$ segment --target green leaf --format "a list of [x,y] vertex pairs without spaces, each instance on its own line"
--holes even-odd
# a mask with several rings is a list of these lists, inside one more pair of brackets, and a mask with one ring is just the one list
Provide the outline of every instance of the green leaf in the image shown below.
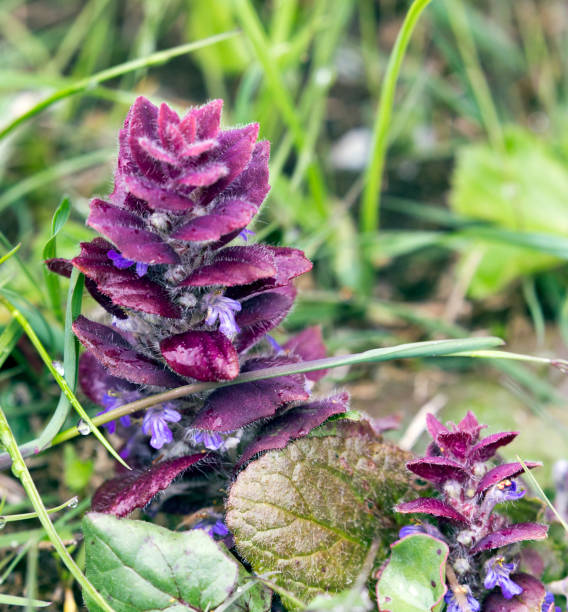
[[[68,198],[64,198],[59,205],[54,214],[52,221],[50,237],[44,247],[42,255],[44,260],[50,259],[56,257],[56,239],[57,235],[68,219],[71,208],[70,202]],[[63,320],[63,315],[61,304],[61,300],[59,279],[58,275],[50,271],[44,265],[43,270],[49,298],[54,314],[58,320]]]
[[383,612],[423,612],[438,609],[438,605],[446,591],[445,580],[445,566],[448,553],[448,548],[446,544],[426,534],[414,534],[406,537],[392,545],[392,553],[387,565],[381,573],[377,585],[377,597],[379,609]]
[[46,607],[52,604],[49,602],[33,599],[29,599],[26,597],[22,597],[3,594],[0,594],[0,604],[15,606],[28,607]]
[[366,590],[362,591],[358,590],[349,590],[334,596],[324,595],[318,595],[309,605],[306,609],[306,612],[367,612],[373,608]]
[[[151,611],[174,612],[211,610],[226,601],[248,576],[243,567],[202,530],[177,533],[147,522],[122,519],[99,513],[88,513],[82,522],[86,546],[86,575],[116,612]],[[252,612],[267,612],[270,608],[270,597],[264,586],[255,585],[229,607],[229,611],[245,610]],[[100,608],[86,596],[86,603],[90,612],[99,612]]]
[[[568,236],[568,175],[565,165],[535,136],[520,128],[513,128],[505,132],[505,148],[503,152],[492,149],[488,144],[477,144],[465,147],[460,151],[453,179],[453,185],[450,202],[455,211],[472,218],[491,222],[504,229],[521,234],[526,233],[549,234],[552,240]],[[482,250],[482,257],[470,287],[471,295],[478,298],[494,293],[521,276],[558,265],[559,260],[551,255],[523,248],[519,239],[519,246],[512,244],[511,236],[505,237],[501,244],[496,243],[497,234],[494,230],[488,241],[482,236],[474,238],[474,244]],[[533,237],[528,237],[527,241],[538,241]]]
[[377,437],[366,423],[336,421],[330,427],[324,426],[319,430],[321,436],[297,440],[281,451],[268,452],[240,473],[229,494],[226,521],[234,536],[239,553],[250,562],[256,573],[276,572],[272,580],[281,588],[284,602],[291,609],[299,609],[298,605],[285,596],[285,590],[306,603],[321,593],[336,594],[348,589],[357,577],[372,543],[377,537],[381,542],[376,561],[385,558],[389,542],[396,538],[396,525],[392,507],[410,491],[412,481],[404,465],[411,455]]

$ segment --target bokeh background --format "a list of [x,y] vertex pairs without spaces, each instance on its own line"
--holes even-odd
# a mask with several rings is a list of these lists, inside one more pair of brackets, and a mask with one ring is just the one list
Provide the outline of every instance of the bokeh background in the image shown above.
[[[181,110],[217,97],[224,98],[224,126],[259,121],[262,137],[271,140],[271,192],[254,227],[255,240],[303,248],[314,262],[314,271],[300,281],[299,303],[280,330],[282,334],[320,323],[331,355],[419,340],[492,334],[505,338],[509,350],[539,356],[568,356],[568,6],[564,0],[433,0],[420,19],[408,49],[397,86],[377,224],[370,228],[362,222],[361,203],[383,75],[409,3],[396,0],[36,0],[2,0],[0,7],[0,130],[56,92],[62,99],[22,122],[0,140],[0,256],[20,242],[19,255],[0,267],[0,284],[16,301],[55,360],[61,357],[64,329],[47,289],[42,262],[54,212],[64,195],[72,202],[71,217],[57,237],[57,256],[72,256],[93,233],[84,225],[90,197],[110,192],[118,131],[129,106],[139,94]],[[400,416],[398,439],[421,410],[438,410],[444,419],[458,419],[470,408],[493,430],[512,427],[523,432],[508,453],[545,461],[539,479],[552,494],[554,462],[568,456],[568,378],[561,372],[511,362],[431,359],[333,370],[323,385],[349,389],[353,407],[377,417]],[[0,402],[21,442],[34,437],[57,402],[58,389],[28,343],[22,339],[0,370]],[[32,460],[49,504],[77,493],[86,498],[111,468],[98,443],[85,438]],[[12,590],[30,579],[41,592],[64,589],[69,580],[56,564],[47,579],[17,560],[10,552],[0,563],[0,580]],[[26,499],[12,478],[0,475],[0,490],[12,512]],[[9,550],[14,537],[0,534],[0,547]],[[232,32],[222,43],[204,39]],[[94,302],[85,297],[83,310],[93,312]],[[7,325],[8,312],[0,310],[0,327]],[[177,48],[201,40],[202,49]],[[40,583],[58,574],[59,585]],[[60,282],[60,300],[65,296],[66,281]],[[135,67],[119,68],[136,59]]]

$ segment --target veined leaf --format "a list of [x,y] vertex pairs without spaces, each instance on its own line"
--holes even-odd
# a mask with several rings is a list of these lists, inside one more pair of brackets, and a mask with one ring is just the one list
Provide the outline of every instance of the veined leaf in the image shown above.
[[[273,579],[277,585],[306,602],[323,593],[336,594],[346,590],[357,577],[373,540],[381,539],[377,561],[385,558],[389,542],[396,538],[395,518],[391,508],[411,490],[411,479],[404,465],[410,455],[377,437],[366,423],[337,421],[319,430],[320,435],[295,441],[282,450],[268,452],[240,473],[229,494],[226,521],[235,538],[237,549],[250,562],[257,573],[276,572]],[[298,605],[283,596],[289,609],[298,609]]]
[[[159,610],[163,612],[208,611],[224,603],[249,576],[242,566],[220,545],[202,530],[177,533],[147,522],[116,518],[107,514],[89,513],[82,522],[86,545],[86,575],[116,612],[127,612]],[[267,612],[270,608],[270,592],[258,583],[232,605],[227,611]],[[86,596],[86,603],[90,612],[99,612],[100,608]],[[247,604],[239,608],[238,603]]]

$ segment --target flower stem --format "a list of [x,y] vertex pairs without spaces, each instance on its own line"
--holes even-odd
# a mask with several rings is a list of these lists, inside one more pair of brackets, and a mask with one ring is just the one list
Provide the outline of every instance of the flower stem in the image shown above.
[[25,463],[4,413],[0,406],[0,441],[10,455],[12,462],[12,472],[20,481],[41,523],[59,556],[67,568],[83,589],[104,612],[115,612],[107,603],[82,572],[69,553],[51,521],[50,517]]
[[415,26],[422,12],[432,0],[414,0],[406,16],[390,56],[383,82],[373,133],[373,147],[370,161],[365,172],[365,187],[362,199],[360,225],[362,232],[373,232],[378,228],[379,222],[380,195],[381,183],[388,141],[388,137],[396,86],[401,67],[409,41]]

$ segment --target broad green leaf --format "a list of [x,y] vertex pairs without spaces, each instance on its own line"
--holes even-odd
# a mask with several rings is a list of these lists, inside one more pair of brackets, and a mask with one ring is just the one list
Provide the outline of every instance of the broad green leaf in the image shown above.
[[438,605],[441,601],[446,591],[445,578],[445,566],[448,553],[448,548],[446,544],[426,534],[414,534],[406,537],[392,545],[392,551],[391,556],[386,566],[382,571],[376,586],[378,607],[383,612],[424,612],[432,610],[439,610]]
[[[471,218],[489,221],[502,228],[520,233],[524,232],[568,236],[568,174],[566,165],[548,149],[544,143],[533,135],[519,128],[506,131],[505,148],[503,152],[495,150],[486,144],[477,144],[465,147],[460,151],[453,179],[453,186],[450,201],[453,210]],[[558,265],[559,260],[552,256],[510,244],[510,239],[504,240],[503,244],[495,244],[494,235],[489,243],[481,238],[474,240],[474,245],[482,250],[482,257],[471,284],[470,292],[473,297],[481,297],[498,291],[510,282],[521,276]]]
[[[396,536],[396,518],[393,514],[392,507],[410,492],[411,480],[405,466],[409,455],[397,447],[378,438],[366,423],[336,421],[330,426],[322,426],[318,436],[297,440],[281,451],[268,452],[241,472],[231,489],[227,505],[227,524],[234,535],[238,551],[248,560],[257,573],[276,572],[271,579],[280,587],[306,603],[321,593],[336,594],[348,589],[357,577],[373,540],[379,537],[382,541],[377,558],[377,563],[386,556],[388,545]],[[283,596],[290,610],[300,607]]]
[[309,605],[306,609],[306,612],[369,612],[373,607],[366,590],[349,590],[333,596],[325,595],[318,595]]
[[[119,519],[107,514],[90,513],[82,520],[86,547],[86,575],[116,612],[153,611],[174,612],[211,610],[225,602],[248,576],[240,564],[202,530],[177,533],[147,522]],[[266,589],[260,585],[254,585],[227,610],[234,612],[241,610],[252,612],[265,612],[270,609],[270,597]],[[99,612],[100,608],[86,596],[86,603],[90,612]]]

